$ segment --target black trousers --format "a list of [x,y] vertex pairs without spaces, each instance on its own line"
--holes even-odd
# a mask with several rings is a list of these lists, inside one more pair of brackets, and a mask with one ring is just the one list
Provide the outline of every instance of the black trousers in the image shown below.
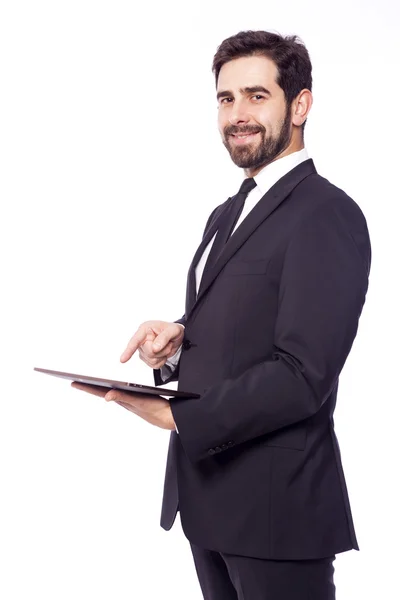
[[333,579],[334,570],[333,562],[337,556],[322,559],[289,561],[283,560],[268,560],[232,555],[203,549],[191,544],[196,569],[199,581],[205,600],[335,600],[335,587]]

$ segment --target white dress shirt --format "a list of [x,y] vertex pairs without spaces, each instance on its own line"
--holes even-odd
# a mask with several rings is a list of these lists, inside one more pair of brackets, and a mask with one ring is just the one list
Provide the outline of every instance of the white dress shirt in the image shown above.
[[[269,164],[260,171],[254,178],[256,185],[249,193],[245,201],[244,207],[232,232],[232,234],[259,201],[279,179],[298,165],[309,158],[306,148],[302,150],[292,153]],[[216,236],[216,233],[206,247],[198,263],[195,268],[196,284],[196,294],[198,292],[207,259]],[[182,346],[180,346],[176,353],[166,361],[166,365],[173,368],[177,365],[182,351]]]

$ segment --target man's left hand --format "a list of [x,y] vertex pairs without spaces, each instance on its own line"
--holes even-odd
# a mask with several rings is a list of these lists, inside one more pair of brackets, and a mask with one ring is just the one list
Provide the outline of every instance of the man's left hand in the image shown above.
[[171,430],[175,430],[175,424],[169,402],[157,395],[138,394],[116,390],[110,390],[107,388],[76,382],[72,382],[72,387],[103,398],[107,401],[113,401],[152,424],[164,429]]

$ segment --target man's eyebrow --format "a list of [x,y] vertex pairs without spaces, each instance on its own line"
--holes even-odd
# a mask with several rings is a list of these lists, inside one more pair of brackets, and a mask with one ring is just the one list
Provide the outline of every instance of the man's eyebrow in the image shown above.
[[[249,86],[251,87],[240,88],[240,90],[239,90],[242,95],[249,94],[259,93],[263,93],[269,96],[271,96],[271,94],[269,90],[262,86]],[[232,91],[226,90],[222,90],[224,91],[219,91],[217,94],[217,100],[218,100],[222,97],[231,97],[234,95]]]
[[224,91],[220,91],[218,92],[216,97],[218,101],[221,97],[233,96],[233,93],[231,91],[225,90]]
[[240,91],[243,95],[244,93],[248,94],[252,94],[260,92],[265,94],[271,96],[271,92],[262,86],[250,86],[252,87],[241,88]]

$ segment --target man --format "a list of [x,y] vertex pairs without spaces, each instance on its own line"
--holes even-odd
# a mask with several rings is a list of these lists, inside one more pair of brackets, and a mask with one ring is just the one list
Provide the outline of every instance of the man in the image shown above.
[[161,522],[164,529],[171,529],[179,506],[183,529],[190,542],[200,583],[205,600],[332,600],[335,596],[333,560],[338,552],[358,549],[333,421],[339,376],[354,340],[367,289],[370,264],[370,244],[366,222],[356,202],[318,174],[304,147],[303,131],[312,103],[311,65],[306,47],[295,38],[251,30],[224,40],[214,57],[213,70],[216,78],[219,128],[223,142],[235,164],[244,170],[246,178],[240,192],[213,210],[189,270],[185,314],[178,322],[147,321],[139,327],[120,359],[125,363],[138,349],[141,358],[155,370],[156,385],[179,378],[178,388],[200,394],[200,399],[141,400],[139,396],[113,391],[105,395],[153,424],[171,430]]

